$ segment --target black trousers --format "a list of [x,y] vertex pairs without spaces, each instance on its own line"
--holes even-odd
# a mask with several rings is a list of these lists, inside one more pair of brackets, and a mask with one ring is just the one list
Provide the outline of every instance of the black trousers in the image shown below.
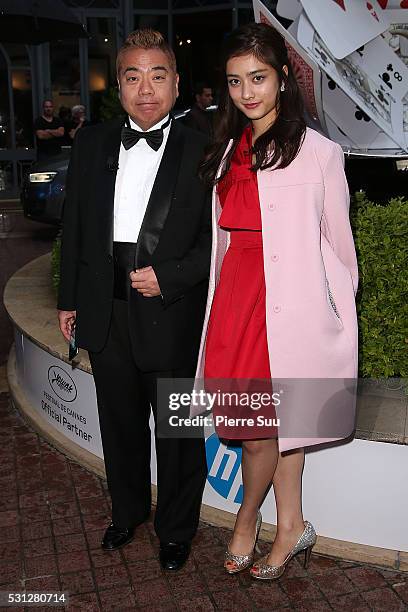
[[[112,502],[112,520],[117,526],[128,527],[142,523],[149,516],[151,508],[151,474],[150,469],[151,447],[151,436],[149,420],[152,407],[155,420],[157,415],[156,384],[159,377],[194,377],[194,368],[163,372],[142,372],[135,366],[129,335],[128,302],[115,299],[109,335],[104,349],[98,353],[89,353],[97,394],[99,418],[108,484]],[[169,439],[156,437],[157,477],[157,504],[155,518],[155,530],[160,540],[180,542],[191,540],[197,529],[202,496],[207,472],[206,465],[204,439]]]

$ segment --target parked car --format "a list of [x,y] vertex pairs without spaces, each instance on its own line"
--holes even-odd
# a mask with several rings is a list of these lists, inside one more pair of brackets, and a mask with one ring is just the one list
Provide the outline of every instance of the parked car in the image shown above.
[[70,147],[68,147],[61,154],[49,160],[43,160],[31,166],[30,170],[24,177],[20,196],[23,207],[25,217],[34,220],[45,223],[59,225],[61,222],[65,198],[65,186],[66,176],[70,155]]

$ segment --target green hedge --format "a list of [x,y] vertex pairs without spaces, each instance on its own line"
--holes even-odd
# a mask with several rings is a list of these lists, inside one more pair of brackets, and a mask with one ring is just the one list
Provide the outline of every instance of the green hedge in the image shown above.
[[359,370],[361,376],[377,378],[399,376],[408,377],[408,201],[401,198],[392,198],[386,206],[377,204],[368,200],[364,193],[356,193],[351,208],[351,219],[357,252],[360,277],[360,284],[357,296],[357,308],[359,324]]
[[[353,199],[351,209],[351,221],[356,245],[360,277],[360,282],[357,297],[357,308],[359,324],[359,375],[368,378],[408,377],[408,201],[401,198],[392,199],[386,206],[377,204],[368,200],[364,193],[357,193]],[[52,253],[52,277],[53,287],[57,290],[59,282],[60,239],[56,238]]]

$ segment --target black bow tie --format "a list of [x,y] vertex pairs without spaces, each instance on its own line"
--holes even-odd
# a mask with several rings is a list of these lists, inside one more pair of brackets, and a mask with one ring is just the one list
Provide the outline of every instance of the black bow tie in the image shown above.
[[127,150],[136,144],[141,138],[145,139],[147,143],[153,150],[157,151],[160,147],[163,141],[163,129],[167,127],[170,124],[171,118],[169,117],[168,121],[157,130],[142,132],[131,128],[127,125],[122,127],[121,136],[121,140],[124,147]]

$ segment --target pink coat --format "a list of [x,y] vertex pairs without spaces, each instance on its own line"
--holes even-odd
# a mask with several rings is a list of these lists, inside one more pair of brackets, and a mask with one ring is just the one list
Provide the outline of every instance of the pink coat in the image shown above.
[[[303,427],[294,427],[278,439],[280,451],[344,438],[352,432],[356,397],[350,390],[350,381],[357,378],[357,342],[358,338],[355,299],[358,282],[358,268],[349,218],[349,193],[344,171],[344,156],[340,146],[307,127],[305,138],[299,153],[289,167],[272,171],[259,171],[257,176],[261,210],[266,292],[266,322],[270,367],[274,390],[290,380],[297,387],[289,407],[283,402],[276,415],[280,417],[289,414],[291,419],[300,417],[311,424],[310,432]],[[217,227],[221,209],[215,188],[212,200],[212,217],[213,239],[208,297],[196,376],[202,380],[203,374],[207,328],[215,289],[219,279],[222,262],[229,243],[229,232]],[[326,379],[326,385],[315,382],[312,396],[310,389],[311,379]]]

